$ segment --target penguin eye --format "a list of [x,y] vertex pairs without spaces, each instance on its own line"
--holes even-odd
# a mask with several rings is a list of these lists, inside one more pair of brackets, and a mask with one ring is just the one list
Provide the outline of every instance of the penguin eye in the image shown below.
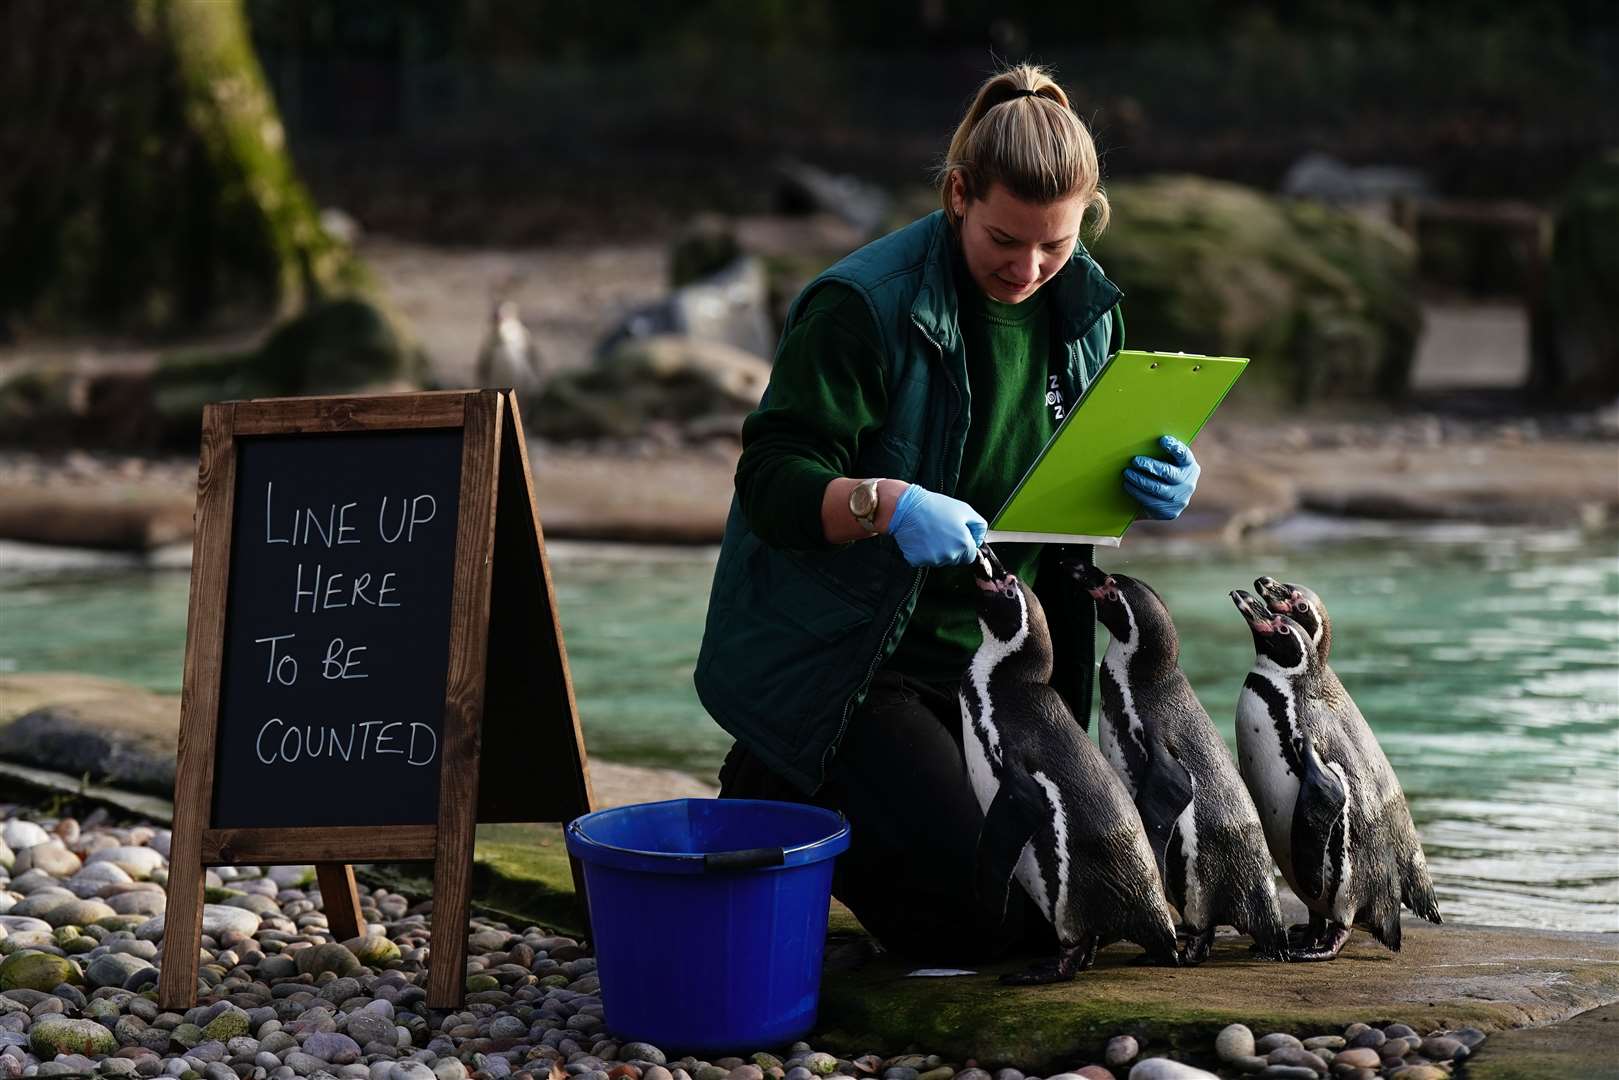
[[1279,632],[1283,635],[1291,635],[1291,628],[1284,624],[1279,627]]
[[1304,613],[1308,613],[1310,610],[1308,603],[1303,601],[1297,601],[1296,606],[1298,611]]

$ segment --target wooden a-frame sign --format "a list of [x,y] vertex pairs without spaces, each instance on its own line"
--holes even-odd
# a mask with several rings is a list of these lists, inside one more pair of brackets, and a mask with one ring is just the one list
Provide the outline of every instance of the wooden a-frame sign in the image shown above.
[[206,866],[315,864],[330,929],[339,942],[365,932],[351,862],[429,860],[434,863],[428,1003],[445,1009],[462,1003],[475,826],[477,822],[564,822],[592,808],[588,769],[515,396],[505,390],[252,400],[208,405],[204,412],[160,997],[165,1009],[195,1004]]

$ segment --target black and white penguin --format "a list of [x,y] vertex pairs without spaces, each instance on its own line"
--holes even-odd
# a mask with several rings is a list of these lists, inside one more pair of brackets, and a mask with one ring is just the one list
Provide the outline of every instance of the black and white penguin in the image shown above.
[[1261,577],[1255,584],[1271,605],[1240,589],[1230,595],[1249,625],[1257,652],[1236,707],[1239,768],[1256,804],[1270,849],[1286,880],[1312,913],[1308,926],[1294,927],[1289,953],[1293,960],[1329,960],[1337,956],[1356,925],[1396,952],[1401,946],[1400,904],[1437,924],[1441,919],[1426,862],[1398,779],[1365,719],[1325,659],[1331,643],[1330,621],[1319,597],[1309,590]]
[[978,895],[995,910],[1003,913],[1014,876],[1054,926],[1061,948],[1055,964],[1002,978],[1004,982],[1024,984],[1062,981],[1091,966],[1099,946],[1123,938],[1142,944],[1151,963],[1177,964],[1175,931],[1152,852],[1130,798],[1058,692],[1049,686],[1054,656],[1046,618],[1035,596],[984,547],[976,567],[982,642],[962,680],[960,692],[964,751],[970,782],[985,816],[978,843]]
[[1074,562],[1066,570],[1095,599],[1097,616],[1112,637],[1099,668],[1102,714],[1099,730],[1101,750],[1133,799],[1153,846],[1169,901],[1178,909],[1191,937],[1182,953],[1182,963],[1197,964],[1207,957],[1218,925],[1231,925],[1254,938],[1254,952],[1269,959],[1284,959],[1286,941],[1265,836],[1256,810],[1221,737],[1180,668],[1178,635],[1163,599],[1149,585],[1134,578]]

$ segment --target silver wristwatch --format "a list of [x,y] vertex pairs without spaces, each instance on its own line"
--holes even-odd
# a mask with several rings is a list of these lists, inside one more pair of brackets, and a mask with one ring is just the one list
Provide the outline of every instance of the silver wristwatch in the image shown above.
[[849,493],[849,509],[858,524],[869,533],[874,534],[878,532],[876,521],[879,505],[878,490],[879,478],[872,478],[859,481]]

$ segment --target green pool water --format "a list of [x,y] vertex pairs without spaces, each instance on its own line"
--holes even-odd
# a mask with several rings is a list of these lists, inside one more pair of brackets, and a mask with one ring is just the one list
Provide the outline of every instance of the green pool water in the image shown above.
[[[1153,583],[1170,605],[1182,638],[1184,670],[1229,740],[1236,697],[1252,655],[1247,630],[1225,595],[1263,573],[1312,586],[1324,597],[1334,620],[1333,664],[1371,723],[1400,777],[1427,850],[1448,920],[1619,931],[1619,547],[1612,536],[1474,528],[1380,530],[1304,520],[1240,551],[1164,546],[1126,548],[1098,560]],[[690,683],[714,559],[713,551],[557,544],[551,549],[559,606],[589,751],[602,758],[674,767],[711,778],[730,740],[704,715]],[[8,559],[0,551],[0,671],[73,670],[123,678],[166,693],[179,691],[188,580],[185,572]]]

